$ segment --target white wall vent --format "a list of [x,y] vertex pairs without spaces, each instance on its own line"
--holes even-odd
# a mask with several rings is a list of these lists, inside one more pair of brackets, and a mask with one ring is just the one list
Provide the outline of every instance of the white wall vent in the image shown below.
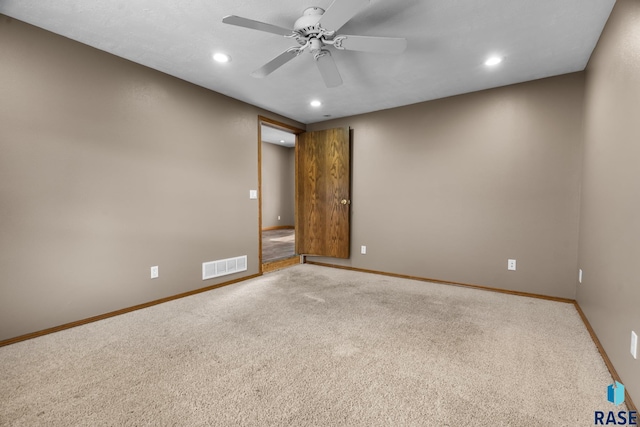
[[231,274],[247,270],[247,255],[243,256],[208,262],[202,263],[202,280],[205,280]]

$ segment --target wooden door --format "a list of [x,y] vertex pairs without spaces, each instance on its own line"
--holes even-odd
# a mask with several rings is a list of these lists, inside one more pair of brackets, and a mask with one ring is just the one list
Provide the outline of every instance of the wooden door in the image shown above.
[[314,255],[349,259],[350,237],[350,144],[348,127],[299,134],[296,146],[296,253],[303,255]]

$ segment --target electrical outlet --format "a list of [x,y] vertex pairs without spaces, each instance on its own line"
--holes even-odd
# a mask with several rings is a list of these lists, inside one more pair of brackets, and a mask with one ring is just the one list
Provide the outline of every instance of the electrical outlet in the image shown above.
[[366,246],[362,245],[364,246],[361,246],[361,254],[365,254],[367,253],[367,249]]
[[279,222],[281,220],[281,216],[278,216],[277,219]]
[[151,272],[151,279],[158,278],[159,276],[159,267],[157,266],[152,266],[150,270]]
[[634,359],[637,359],[637,355],[638,339],[637,335],[633,330],[631,333],[631,345],[630,352]]
[[583,272],[582,269],[579,269],[579,273],[578,277],[579,283],[582,283],[583,276]]
[[515,271],[516,269],[516,260],[514,259],[509,259],[508,262],[508,270]]

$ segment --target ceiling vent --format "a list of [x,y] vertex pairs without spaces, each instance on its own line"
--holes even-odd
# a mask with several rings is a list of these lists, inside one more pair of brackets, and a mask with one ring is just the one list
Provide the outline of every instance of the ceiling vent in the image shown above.
[[227,275],[247,270],[247,255],[237,257],[202,263],[202,280],[205,280]]

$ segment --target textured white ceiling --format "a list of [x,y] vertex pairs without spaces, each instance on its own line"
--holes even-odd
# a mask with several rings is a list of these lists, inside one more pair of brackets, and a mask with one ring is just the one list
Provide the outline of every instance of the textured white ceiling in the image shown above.
[[[577,71],[584,69],[615,2],[609,0],[374,0],[338,32],[344,34],[408,38],[408,49],[401,55],[380,55],[358,52],[334,51],[333,55],[345,84],[335,88],[326,88],[310,54],[305,53],[262,80],[251,77],[251,72],[296,43],[280,36],[223,24],[222,17],[232,14],[289,28],[308,6],[328,8],[333,0],[95,0],[1,0],[0,13],[10,16],[221,93],[306,123],[347,116]],[[491,54],[505,56],[505,62],[489,69],[482,63]],[[211,56],[218,51],[231,55],[232,61],[226,64],[213,63]],[[311,108],[309,101],[315,98],[324,102],[321,108]]]

